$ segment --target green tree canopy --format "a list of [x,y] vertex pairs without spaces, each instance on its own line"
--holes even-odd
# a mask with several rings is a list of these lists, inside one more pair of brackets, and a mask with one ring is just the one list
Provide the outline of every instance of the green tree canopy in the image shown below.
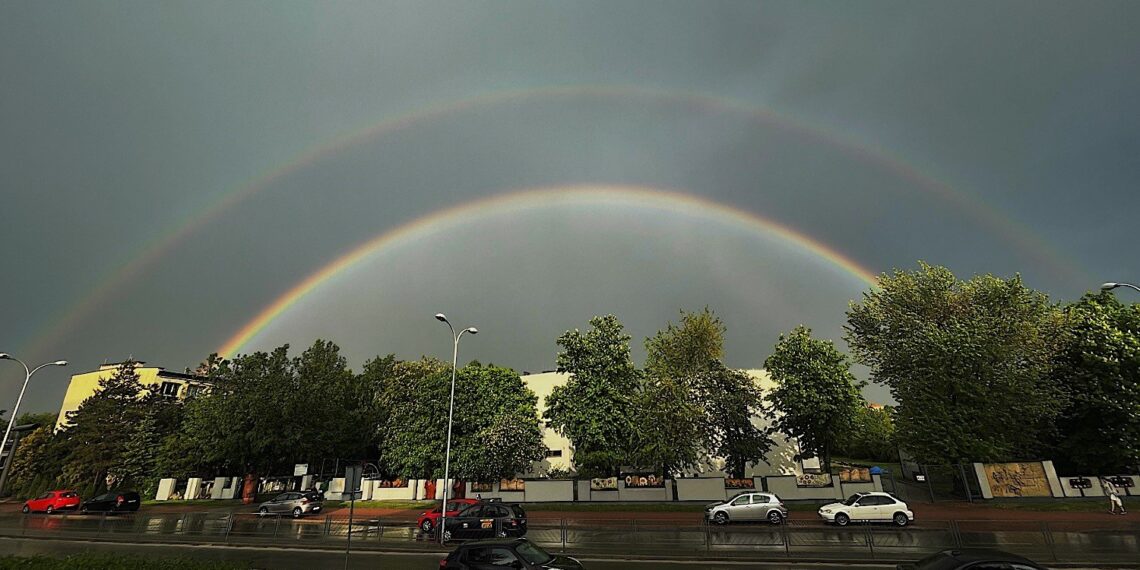
[[766,414],[773,428],[798,442],[802,457],[819,457],[826,472],[830,467],[830,459],[836,444],[853,428],[853,419],[865,402],[860,393],[860,385],[852,374],[847,356],[838,351],[832,342],[812,338],[811,330],[801,325],[787,335],[781,335],[773,353],[765,360],[765,366],[777,386],[766,397],[768,408]]
[[1110,293],[1090,294],[1064,308],[1068,330],[1053,376],[1070,396],[1070,402],[1058,420],[1058,441],[1056,446],[1058,467],[1070,473],[1104,474],[1118,472],[1140,465],[1140,304],[1123,305]]
[[577,330],[567,331],[556,340],[562,349],[557,358],[558,371],[571,376],[565,385],[555,387],[548,398],[545,414],[552,428],[569,439],[574,447],[575,463],[580,471],[614,475],[634,455],[633,440],[637,417],[634,401],[642,377],[630,358],[629,337],[620,321],[613,315],[591,318],[591,329],[584,334]]
[[[514,370],[474,363],[457,370],[451,453],[451,476],[459,479],[487,481],[511,477],[530,468],[532,462],[542,459],[545,451],[536,407],[537,399]],[[444,474],[451,378],[451,365],[434,359],[406,362],[384,362],[373,360],[386,378],[380,398],[381,468],[390,475],[439,478]]]
[[878,288],[864,294],[862,302],[852,304],[848,312],[847,341],[858,361],[870,367],[873,381],[887,385],[898,404],[895,416],[899,444],[921,463],[983,462],[1035,458],[1042,452],[1040,441],[1065,403],[1063,394],[1050,375],[1052,361],[1063,336],[1062,316],[1044,294],[1026,287],[1019,277],[1004,279],[984,274],[961,282],[946,268],[922,264],[916,272],[897,271],[880,277]]
[[758,426],[755,418],[763,409],[763,393],[750,375],[743,371],[730,369],[718,361],[697,375],[695,383],[698,399],[704,407],[706,416],[706,445],[710,456],[722,458],[725,462],[726,470],[731,477],[742,478],[747,465],[763,461],[774,445],[766,431]]
[[875,408],[866,406],[860,408],[853,421],[853,427],[836,444],[834,454],[852,458],[882,462],[897,462],[898,458],[894,425],[891,419],[891,408]]
[[114,374],[100,381],[99,386],[95,393],[82,402],[75,411],[68,413],[68,423],[60,434],[68,449],[67,460],[63,467],[61,483],[87,489],[98,488],[109,473],[115,478],[114,467],[122,456],[133,429],[145,414],[146,405],[142,400],[144,391],[136,371],[137,362],[128,361],[119,365]]

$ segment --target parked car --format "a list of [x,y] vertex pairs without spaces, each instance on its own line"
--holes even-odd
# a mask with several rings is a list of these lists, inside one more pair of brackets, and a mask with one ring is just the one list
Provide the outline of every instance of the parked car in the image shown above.
[[1000,568],[1004,570],[1045,570],[1044,568],[1023,557],[1002,551],[986,549],[957,549],[943,551],[923,559],[915,563],[904,563],[897,566],[897,570],[960,570],[968,568]]
[[766,521],[772,524],[781,524],[787,517],[788,513],[787,509],[778,496],[770,493],[752,492],[746,492],[737,495],[730,500],[710,504],[706,506],[705,513],[706,520],[722,525],[730,522],[749,521]]
[[905,526],[915,519],[913,513],[904,502],[885,492],[855,493],[845,501],[824,505],[818,511],[819,516],[827,522],[833,522],[840,526],[845,526],[853,521],[874,522],[890,522],[901,527]]
[[54,490],[46,492],[40,496],[26,501],[22,508],[22,512],[26,514],[32,512],[46,512],[48,515],[61,510],[76,510],[82,501],[76,491],[72,490]]
[[519,536],[524,536],[527,530],[526,513],[520,505],[497,502],[480,501],[461,510],[454,518],[447,517],[443,530],[443,540]]
[[317,514],[323,509],[323,501],[320,493],[312,491],[292,491],[283,493],[268,501],[261,503],[258,508],[258,513],[261,515],[290,513],[295,519],[307,514]]
[[137,492],[131,491],[117,491],[103,494],[83,502],[80,508],[80,512],[84,513],[93,512],[127,512],[138,511],[140,504],[140,496]]
[[524,538],[497,539],[474,541],[461,545],[440,561],[440,570],[474,570],[512,568],[530,570],[548,569],[553,570],[583,570],[584,566],[576,559],[570,557],[551,554]]
[[[441,514],[441,510],[438,506],[430,510],[424,512],[417,518],[417,525],[423,532],[428,533],[433,532],[439,521]],[[457,516],[460,511],[468,506],[480,502],[476,499],[458,498],[458,499],[449,499],[446,514],[447,519]]]

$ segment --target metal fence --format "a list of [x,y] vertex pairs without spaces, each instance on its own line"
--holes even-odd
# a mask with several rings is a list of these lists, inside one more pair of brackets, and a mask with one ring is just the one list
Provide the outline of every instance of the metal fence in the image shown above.
[[[689,519],[588,520],[571,518],[529,520],[527,537],[549,550],[585,555],[621,554],[700,558],[704,557],[753,559],[827,559],[914,560],[945,548],[990,547],[1018,553],[1042,562],[1134,562],[1140,559],[1140,524],[1125,519],[1097,522],[978,521],[925,521],[903,528],[879,525],[853,525],[841,528],[814,521],[793,520],[778,526],[740,524],[725,526],[708,525]],[[420,532],[412,521],[324,516],[299,519],[218,512],[139,514],[115,515],[0,515],[0,536],[83,538],[114,541],[143,542],[276,545],[283,546],[306,544],[339,549],[351,532],[353,549],[439,550],[434,536]]]

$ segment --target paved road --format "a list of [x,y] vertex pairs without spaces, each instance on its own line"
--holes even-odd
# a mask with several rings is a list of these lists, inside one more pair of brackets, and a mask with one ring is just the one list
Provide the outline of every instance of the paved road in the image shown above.
[[[308,548],[208,546],[168,544],[132,544],[46,539],[21,539],[0,537],[0,552],[21,556],[44,555],[59,557],[84,552],[116,552],[147,556],[174,556],[189,557],[201,560],[248,562],[256,568],[271,570],[311,570],[315,568],[343,568],[344,551]],[[698,569],[721,570],[852,570],[851,563],[821,564],[685,561],[634,561],[584,557],[583,564],[591,570],[693,570]],[[356,570],[401,569],[436,569],[444,551],[428,553],[386,553],[369,551],[351,553],[349,568]],[[859,564],[858,570],[892,570],[895,565],[877,564]]]

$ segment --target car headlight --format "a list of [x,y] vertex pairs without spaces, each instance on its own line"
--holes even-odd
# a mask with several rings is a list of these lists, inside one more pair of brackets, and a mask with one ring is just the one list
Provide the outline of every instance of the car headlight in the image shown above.
[[825,514],[831,514],[832,512],[832,510],[828,509],[822,509],[821,508],[820,513]]

